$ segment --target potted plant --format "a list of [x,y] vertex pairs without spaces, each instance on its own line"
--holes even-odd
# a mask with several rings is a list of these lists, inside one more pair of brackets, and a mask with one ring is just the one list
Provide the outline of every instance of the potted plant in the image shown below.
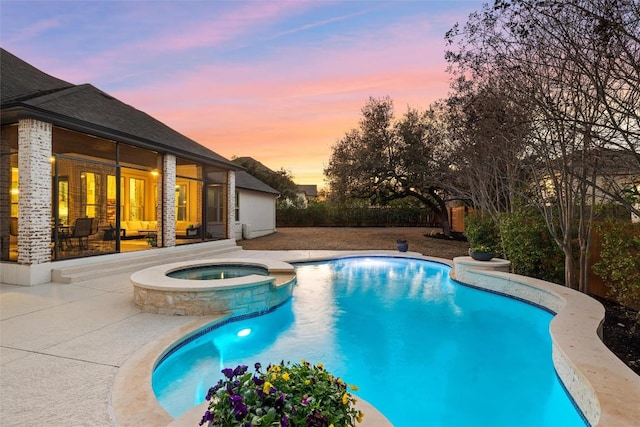
[[465,217],[465,234],[470,245],[469,254],[474,260],[488,261],[495,257],[496,253],[495,249],[500,247],[500,241],[498,228],[489,215],[482,215],[477,213]]
[[483,261],[489,261],[495,257],[495,252],[487,245],[482,244],[480,245],[474,246],[469,249],[469,254],[474,260]]
[[300,364],[291,364],[283,362],[277,365],[269,365],[263,373],[261,363],[255,363],[255,373],[248,372],[248,367],[244,365],[223,369],[224,378],[208,391],[206,398],[210,403],[200,423],[201,426],[206,423],[210,426],[269,426],[273,425],[286,426],[352,426],[362,421],[363,416],[362,412],[354,408],[355,399],[346,389],[357,390],[355,386],[350,386],[326,371],[321,363],[314,365],[302,360]]
[[402,239],[398,239],[397,242],[397,247],[398,251],[403,252],[407,252],[408,250],[408,244],[406,240]]

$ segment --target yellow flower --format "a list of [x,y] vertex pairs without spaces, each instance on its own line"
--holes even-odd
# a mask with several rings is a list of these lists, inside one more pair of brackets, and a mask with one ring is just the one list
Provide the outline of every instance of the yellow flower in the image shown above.
[[269,394],[270,391],[272,387],[272,384],[270,382],[266,381],[263,385],[263,393],[268,394]]
[[361,423],[364,417],[364,413],[360,411],[358,411],[357,420],[358,423]]
[[271,376],[271,380],[276,380],[277,378],[277,374],[275,373],[274,372]]
[[282,377],[285,381],[289,381],[290,379],[290,377],[288,373],[286,372],[282,374]]
[[312,382],[311,381],[307,379],[307,380],[304,381],[305,386],[306,385],[308,385]]
[[351,390],[355,391],[359,391],[359,389],[356,385],[352,385],[350,386]]
[[329,427],[334,427],[334,424],[330,424]]
[[346,392],[342,397],[342,402],[345,406],[347,404],[349,400],[348,395]]
[[301,363],[304,365],[308,364],[307,363],[307,361],[303,358],[302,360],[301,358]]
[[340,378],[339,378],[336,380],[338,384],[342,384],[343,382],[344,381]]
[[324,364],[321,362],[320,361],[317,365],[317,366],[321,371],[324,367]]

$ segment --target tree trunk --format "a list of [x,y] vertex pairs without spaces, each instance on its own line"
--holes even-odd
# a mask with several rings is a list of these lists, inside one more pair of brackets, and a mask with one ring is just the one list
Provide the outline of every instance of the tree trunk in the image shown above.
[[569,287],[573,289],[577,289],[575,269],[575,264],[572,252],[570,245],[569,248],[563,248],[565,256],[565,286]]
[[436,210],[436,214],[438,215],[443,233],[446,237],[450,237],[451,235],[451,227],[449,219],[448,210],[444,207],[440,207]]
[[442,226],[443,233],[446,237],[450,237],[451,235],[451,228],[449,220],[448,212],[446,209],[442,212],[441,217],[441,228]]

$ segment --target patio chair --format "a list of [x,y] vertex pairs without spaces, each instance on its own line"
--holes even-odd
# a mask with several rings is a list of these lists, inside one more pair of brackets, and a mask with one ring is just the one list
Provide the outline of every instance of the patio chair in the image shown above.
[[200,237],[201,231],[201,224],[196,224],[196,225],[186,229],[186,237],[189,238],[195,238]]
[[88,244],[89,236],[94,233],[93,224],[94,218],[77,218],[72,232],[68,236],[68,240],[77,239],[78,241],[78,245],[80,249],[88,249]]

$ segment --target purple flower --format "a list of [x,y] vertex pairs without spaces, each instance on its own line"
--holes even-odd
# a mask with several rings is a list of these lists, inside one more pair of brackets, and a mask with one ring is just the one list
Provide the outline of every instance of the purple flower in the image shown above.
[[244,365],[238,365],[233,372],[234,375],[237,376],[243,375],[248,370],[248,366]]
[[252,380],[256,386],[262,386],[264,383],[265,382],[264,379],[254,376],[253,378],[252,376]]
[[208,410],[206,410],[199,424],[201,426],[205,423],[209,421],[213,421],[214,419],[214,414]]
[[235,417],[237,421],[240,421],[245,418],[248,412],[248,408],[247,407],[244,403],[238,402],[237,402],[234,407],[234,411]]
[[281,427],[288,427],[288,419],[286,415],[283,415],[280,423]]
[[232,378],[234,374],[234,370],[230,368],[226,368],[221,371],[226,377],[230,379]]
[[303,406],[307,406],[309,403],[309,396],[305,395],[306,396],[303,396],[301,403]]
[[274,404],[274,408],[279,412],[284,408],[285,395],[282,393],[281,392],[279,396],[277,399]]
[[307,427],[322,427],[326,426],[328,422],[328,418],[321,413],[318,409],[315,409],[312,414],[309,415],[306,420],[307,422]]
[[230,396],[229,399],[234,405],[236,405],[243,402],[243,397],[237,394],[234,394]]
[[262,365],[258,362],[256,362],[254,366],[257,373],[258,372],[260,371]]

